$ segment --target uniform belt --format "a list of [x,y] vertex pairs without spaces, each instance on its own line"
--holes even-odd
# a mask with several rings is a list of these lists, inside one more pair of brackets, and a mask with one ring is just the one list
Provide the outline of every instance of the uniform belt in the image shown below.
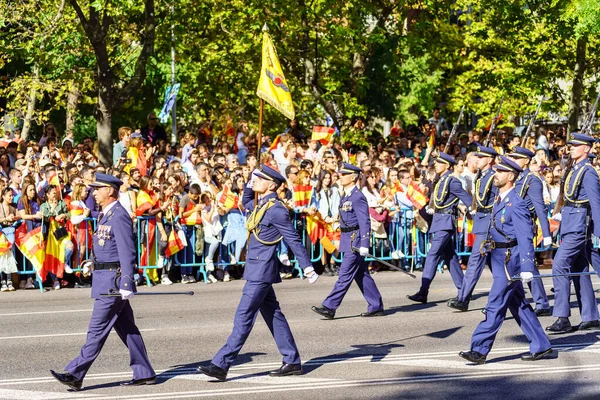
[[449,209],[437,209],[436,208],[435,213],[439,214],[443,214],[454,215],[456,214],[456,210],[451,208],[447,208]]
[[476,212],[479,213],[487,214],[491,214],[493,209],[491,208],[477,208]]
[[107,263],[94,263],[94,270],[103,270],[118,269],[120,266],[120,262],[109,262]]
[[589,202],[581,203],[575,203],[570,201],[566,201],[564,204],[565,207],[581,208],[590,209],[590,205]]
[[351,232],[355,231],[359,229],[359,227],[357,224],[356,226],[340,227],[341,232]]
[[517,245],[517,243],[518,243],[516,239],[514,239],[508,242],[494,242],[494,248],[498,249],[507,248],[511,248]]

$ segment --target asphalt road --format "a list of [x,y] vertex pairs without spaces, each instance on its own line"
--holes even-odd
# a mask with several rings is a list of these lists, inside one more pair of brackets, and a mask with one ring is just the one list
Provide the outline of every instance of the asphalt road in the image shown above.
[[[310,310],[311,306],[320,304],[334,284],[335,277],[322,277],[315,285],[296,279],[275,285],[277,295],[290,324],[303,359],[305,372],[303,376],[272,378],[267,373],[281,365],[281,357],[267,328],[260,316],[250,337],[232,368],[225,383],[211,382],[210,378],[195,373],[195,366],[208,362],[225,341],[230,331],[244,281],[206,285],[202,283],[140,289],[144,291],[195,290],[196,296],[138,296],[131,302],[158,378],[157,386],[120,388],[119,382],[131,379],[128,352],[114,332],[84,381],[84,391],[71,392],[50,377],[49,369],[59,370],[77,355],[84,340],[93,302],[89,297],[89,289],[65,289],[42,294],[36,291],[0,292],[0,399],[186,399],[207,398],[244,399],[468,399],[600,399],[600,354],[599,330],[550,337],[558,358],[528,363],[520,360],[520,355],[528,351],[527,341],[512,318],[506,320],[485,365],[471,365],[456,355],[462,350],[468,350],[472,332],[481,319],[492,277],[486,270],[476,290],[471,312],[453,312],[444,303],[456,294],[448,273],[436,276],[428,305],[413,305],[404,295],[416,292],[420,283],[399,273],[383,272],[374,276],[383,296],[387,312],[384,317],[362,318],[358,315],[367,308],[356,285],[349,291],[334,321],[324,320]],[[554,322],[552,316],[541,319],[544,327]],[[576,308],[571,323],[580,323]]]

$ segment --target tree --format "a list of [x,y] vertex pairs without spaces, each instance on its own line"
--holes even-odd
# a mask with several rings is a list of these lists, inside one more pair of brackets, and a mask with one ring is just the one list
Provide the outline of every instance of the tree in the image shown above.
[[[146,77],[146,65],[154,50],[156,19],[154,4],[154,0],[145,0],[142,8],[134,1],[123,1],[113,4],[108,1],[102,6],[98,1],[90,2],[86,15],[77,0],[69,0],[93,49],[96,60],[97,73],[96,77],[98,94],[94,116],[96,120],[97,130],[100,147],[100,158],[103,163],[110,165],[112,158],[112,136],[111,131],[113,113],[121,108],[138,90]],[[127,60],[128,53],[136,53],[135,64],[131,74],[127,74],[126,64],[120,62]],[[139,34],[140,44],[136,41],[138,37],[137,32],[143,32]]]

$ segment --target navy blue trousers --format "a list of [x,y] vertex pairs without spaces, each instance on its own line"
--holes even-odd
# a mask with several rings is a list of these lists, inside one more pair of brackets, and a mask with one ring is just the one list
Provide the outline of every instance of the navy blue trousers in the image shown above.
[[508,277],[520,274],[519,254],[513,254],[508,267],[504,267],[506,249],[497,249],[492,252],[492,265],[493,283],[487,300],[485,321],[480,322],[473,334],[471,342],[471,349],[485,355],[489,353],[499,330],[505,319],[507,310],[509,310],[527,338],[530,343],[530,353],[536,353],[544,351],[552,347],[535,313],[525,297],[524,289],[521,281],[510,282]]
[[368,304],[368,312],[378,311],[383,309],[383,304],[381,295],[373,279],[369,273],[367,265],[364,260],[360,255],[353,252],[345,252],[343,258],[339,271],[339,276],[332,291],[323,302],[322,305],[330,309],[335,310],[340,306],[343,299],[350,287],[353,281],[355,281]]
[[86,341],[80,352],[79,356],[73,359],[64,369],[78,379],[82,380],[100,352],[113,327],[118,335],[129,350],[130,356],[130,365],[133,371],[133,379],[143,379],[152,377],[156,375],[150,363],[142,337],[139,330],[135,324],[133,311],[129,302],[118,297],[106,297],[96,299],[89,325]]
[[212,359],[213,364],[227,371],[241,350],[253,327],[259,310],[275,340],[277,346],[283,357],[283,362],[289,364],[301,364],[300,356],[287,320],[281,310],[271,283],[254,281],[247,281],[244,287],[241,299],[235,314],[233,330],[225,344]]

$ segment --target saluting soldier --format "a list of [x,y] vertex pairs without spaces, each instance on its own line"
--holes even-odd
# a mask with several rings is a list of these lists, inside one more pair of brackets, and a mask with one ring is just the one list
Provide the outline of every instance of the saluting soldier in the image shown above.
[[[524,170],[519,175],[514,186],[517,193],[526,203],[530,213],[533,222],[534,232],[534,238],[537,236],[535,220],[538,219],[541,227],[543,238],[542,244],[544,248],[552,245],[552,238],[548,218],[548,212],[547,207],[544,201],[543,192],[542,181],[528,169],[528,165],[535,154],[531,151],[525,148],[519,146],[515,146],[512,152],[508,156]],[[551,316],[549,302],[542,280],[536,279],[529,283],[529,285],[533,299],[536,305],[535,311],[538,316]],[[534,265],[534,274],[540,274],[536,265]]]
[[322,307],[313,306],[312,310],[328,319],[333,319],[337,310],[354,280],[357,284],[368,304],[367,311],[360,315],[364,317],[383,316],[384,312],[382,298],[374,280],[369,273],[365,258],[367,256],[371,241],[371,226],[368,205],[366,198],[356,185],[362,169],[351,164],[343,163],[339,180],[344,192],[340,200],[340,210],[339,214],[341,229],[340,250],[343,254],[343,260],[339,270],[339,276],[331,292],[322,303]]
[[[588,155],[595,141],[593,137],[575,132],[569,142],[572,165],[566,176],[566,180],[564,184],[564,202],[560,213],[552,217],[561,221],[560,228],[561,243],[554,257],[552,269],[553,274],[588,272],[592,257],[593,245],[591,239],[591,233],[600,238],[600,184],[597,172],[588,161]],[[558,334],[569,332],[573,330],[569,319],[570,313],[570,278],[565,276],[558,276],[553,278],[555,301],[552,315],[558,317],[556,321],[546,329],[549,333]],[[578,297],[582,322],[578,325],[578,330],[586,330],[600,327],[599,315],[592,283],[589,276],[572,277]]]
[[426,303],[430,286],[435,276],[438,264],[442,261],[447,265],[456,288],[460,290],[462,286],[463,274],[456,253],[456,243],[455,236],[457,225],[457,216],[459,201],[463,202],[469,209],[473,198],[463,189],[459,180],[452,176],[452,169],[456,162],[455,158],[441,151],[434,164],[435,170],[440,177],[431,195],[433,199],[433,208],[428,208],[426,213],[434,215],[432,221],[429,232],[431,236],[431,247],[427,255],[422,276],[422,283],[419,291],[413,295],[406,296],[412,301]]
[[[310,283],[314,283],[318,279],[306,250],[289,217],[289,211],[277,196],[277,190],[286,180],[279,172],[263,164],[262,171],[254,170],[251,182],[244,189],[242,201],[246,209],[254,211],[248,218],[247,227],[250,235],[244,272],[245,286],[235,315],[233,330],[226,343],[216,354],[209,365],[197,367],[199,372],[222,381],[226,380],[228,370],[242,348],[252,329],[259,310],[276,342],[278,348],[283,357],[283,364],[279,369],[270,372],[270,376],[281,376],[298,375],[303,374],[299,352],[287,321],[281,310],[272,285],[281,282],[278,259],[276,252],[280,241],[284,240],[295,255]],[[255,192],[260,195],[256,209],[254,200]]]
[[475,183],[474,194],[475,210],[470,211],[473,215],[473,228],[472,232],[475,236],[472,253],[470,255],[467,267],[457,299],[450,300],[447,304],[450,307],[462,311],[467,311],[473,290],[479,279],[486,263],[489,263],[489,256],[480,254],[479,250],[481,243],[485,240],[490,222],[493,203],[497,193],[497,189],[493,184],[493,180],[494,172],[492,168],[494,161],[498,154],[495,150],[489,147],[478,145],[475,155],[477,158],[477,167],[481,172],[480,178]]
[[[514,188],[514,182],[523,169],[508,157],[501,156],[501,162],[495,167],[494,184],[498,189],[498,195],[493,207],[491,222],[486,239],[478,250],[490,255],[493,280],[486,307],[486,317],[477,327],[472,337],[470,351],[460,352],[460,356],[469,361],[479,364],[483,364],[494,343],[497,334],[509,310],[523,331],[530,343],[530,353],[520,357],[524,361],[533,361],[550,356],[552,352],[551,344],[547,338],[537,316],[526,299],[523,284],[533,279],[534,264],[533,231],[532,222],[526,202],[520,197]],[[520,276],[521,280],[512,280],[512,276]]]
[[[133,280],[136,258],[136,248],[131,217],[118,201],[119,189],[123,182],[113,176],[98,173],[94,182],[89,185],[94,188],[93,196],[102,209],[98,216],[97,227],[93,237],[93,278],[91,295],[95,300],[86,340],[79,355],[65,367],[66,374],[50,371],[54,378],[74,390],[80,390],[84,377],[101,350],[113,327],[129,350],[130,356],[130,365],[133,371],[133,379],[120,385],[150,385],[156,383],[155,372],[151,366],[141,334],[134,321],[134,314],[129,301],[137,290]],[[120,296],[100,296],[106,294],[120,294]]]

